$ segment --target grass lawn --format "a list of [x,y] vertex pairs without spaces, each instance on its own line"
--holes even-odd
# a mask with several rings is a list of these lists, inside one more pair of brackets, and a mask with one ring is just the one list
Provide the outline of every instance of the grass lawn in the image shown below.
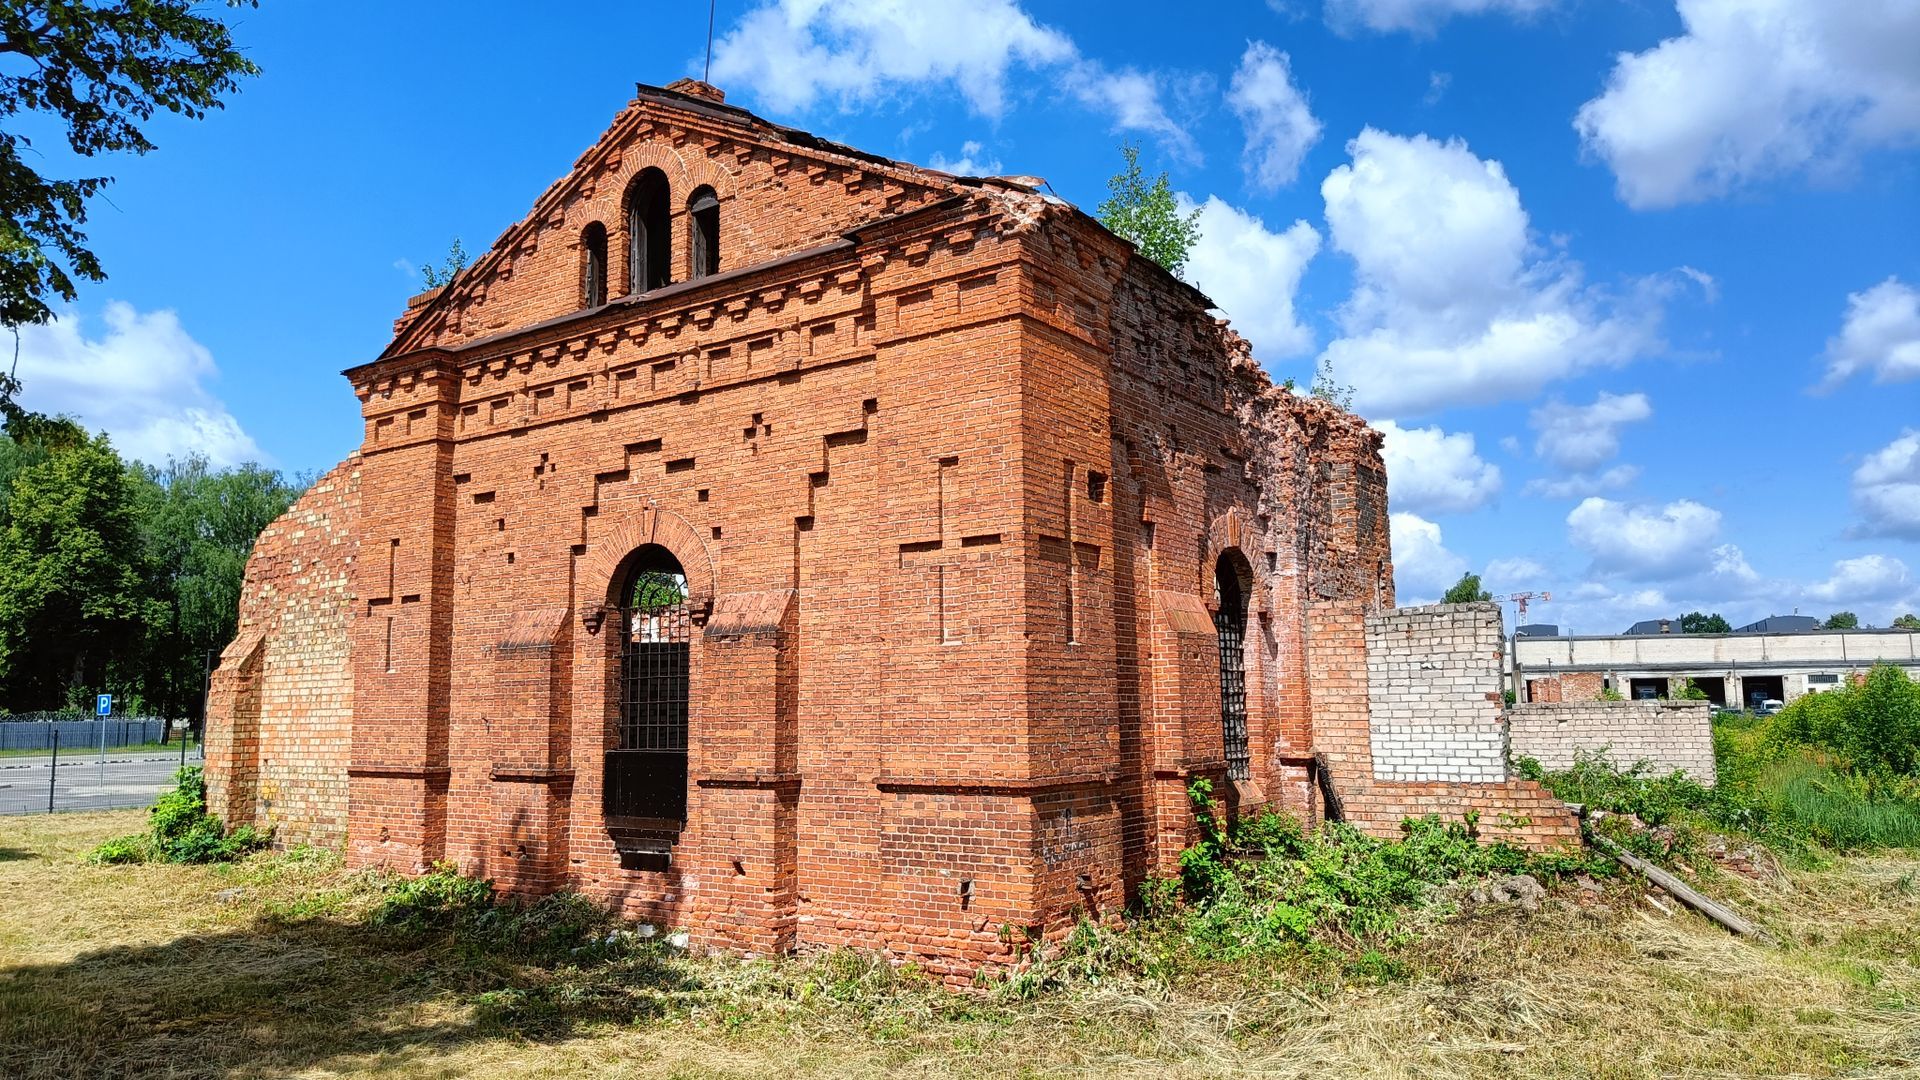
[[1664,912],[1628,881],[1551,897],[1535,916],[1507,906],[1477,908],[1410,944],[1360,964],[1326,953],[1226,966],[1189,965],[1161,978],[1106,974],[1030,999],[938,991],[853,953],[781,963],[674,957],[660,950],[579,969],[526,967],[444,942],[406,948],[364,923],[379,891],[328,853],[263,854],[231,866],[86,866],[81,856],[98,841],[142,827],[140,811],[0,818],[0,1077],[664,1076],[1691,1077],[1920,1075],[1920,856],[1842,859],[1817,870],[1786,870],[1758,882],[1715,877],[1710,890],[1763,922],[1784,944],[1751,945],[1690,914]]

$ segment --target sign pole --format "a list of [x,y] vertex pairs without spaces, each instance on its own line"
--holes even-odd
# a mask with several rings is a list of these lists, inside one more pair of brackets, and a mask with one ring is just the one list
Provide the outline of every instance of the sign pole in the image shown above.
[[54,812],[59,746],[59,728],[56,722],[52,730],[52,765],[50,769],[48,810],[50,814]]

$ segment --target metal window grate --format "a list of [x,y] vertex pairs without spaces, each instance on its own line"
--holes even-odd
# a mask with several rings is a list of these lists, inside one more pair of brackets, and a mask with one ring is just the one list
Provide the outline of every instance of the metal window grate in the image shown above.
[[615,748],[607,752],[604,806],[610,824],[664,828],[686,820],[686,804],[691,620],[683,603],[665,606],[634,608],[625,611],[621,677],[621,703]]
[[1224,747],[1229,779],[1246,780],[1251,778],[1243,646],[1246,615],[1244,604],[1236,594],[1237,590],[1225,591],[1214,617],[1218,637]]

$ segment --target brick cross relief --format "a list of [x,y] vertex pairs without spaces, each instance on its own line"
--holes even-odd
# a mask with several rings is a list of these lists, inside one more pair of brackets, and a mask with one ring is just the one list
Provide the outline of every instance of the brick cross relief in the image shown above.
[[956,613],[957,572],[963,565],[978,562],[981,548],[1000,544],[998,533],[958,537],[955,523],[949,520],[949,509],[957,495],[953,474],[959,463],[958,457],[939,458],[935,513],[938,539],[900,544],[900,565],[903,570],[932,571],[938,642],[957,643],[962,642],[961,625]]

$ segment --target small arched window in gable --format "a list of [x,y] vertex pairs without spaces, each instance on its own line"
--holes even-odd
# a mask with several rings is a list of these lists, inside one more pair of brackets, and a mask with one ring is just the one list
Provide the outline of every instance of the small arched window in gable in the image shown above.
[[671,227],[670,222],[670,193],[667,178],[661,170],[651,167],[642,171],[628,188],[626,202],[629,245],[629,266],[628,287],[630,293],[641,293],[670,284]]
[[599,307],[607,302],[607,267],[608,241],[606,227],[598,221],[586,225],[581,238],[582,262],[582,305],[586,308]]
[[688,213],[690,224],[690,277],[695,279],[718,273],[720,265],[719,234],[719,201],[712,187],[702,186],[693,192],[688,203]]

